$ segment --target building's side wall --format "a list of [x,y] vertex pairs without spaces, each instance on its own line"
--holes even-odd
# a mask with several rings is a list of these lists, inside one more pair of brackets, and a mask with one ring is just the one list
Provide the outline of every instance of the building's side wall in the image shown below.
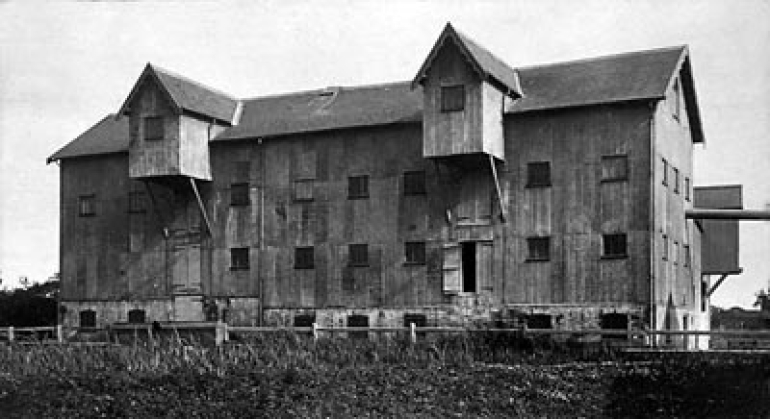
[[[62,160],[61,167],[60,212],[61,216],[60,243],[62,300],[120,298],[126,295],[128,290],[126,253],[128,245],[127,217],[127,203],[129,179],[126,175],[128,160],[126,154],[113,154],[101,156]],[[93,201],[93,214],[80,216],[79,199],[83,196],[91,196]]]
[[[526,307],[550,306],[549,311],[558,314],[557,306],[604,307],[608,311],[615,309],[642,317],[649,303],[650,193],[650,108],[645,104],[578,108],[572,110],[519,114],[506,117],[506,163],[502,172],[503,184],[509,210],[508,222],[504,227],[504,249],[502,275],[505,279],[503,294],[505,304]],[[628,156],[628,180],[607,182],[602,180],[602,156]],[[527,188],[527,164],[531,162],[550,162],[552,187]],[[602,235],[616,233],[627,234],[627,257],[610,259],[602,256]],[[527,241],[528,237],[551,237],[550,261],[527,261]],[[577,309],[572,315],[581,315]]]
[[[145,80],[140,87],[133,98],[130,108],[131,113],[129,119],[129,176],[134,178],[175,175],[180,174],[180,121],[179,116],[173,106],[154,81]],[[153,140],[145,140],[145,125],[143,120],[147,117],[163,117],[163,139]]]
[[[655,110],[653,157],[654,176],[652,180],[654,209],[653,215],[654,250],[652,254],[654,271],[655,327],[659,329],[683,330],[688,329],[709,329],[707,311],[701,311],[700,240],[696,231],[697,227],[693,221],[685,219],[685,210],[693,207],[693,191],[692,138],[681,92],[677,96],[673,82],[664,101],[659,102]],[[689,246],[690,260],[687,260],[685,246]]]

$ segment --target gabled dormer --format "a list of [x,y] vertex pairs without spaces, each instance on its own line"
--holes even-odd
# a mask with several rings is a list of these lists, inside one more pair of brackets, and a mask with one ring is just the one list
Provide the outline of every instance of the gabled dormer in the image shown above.
[[513,100],[522,96],[517,73],[505,63],[461,33],[457,31],[448,23],[436,42],[412,83],[413,89],[422,84],[423,90],[423,156],[427,158],[472,155],[489,155],[504,161],[503,114],[506,100]]
[[118,115],[127,115],[129,119],[129,177],[134,178],[150,178],[172,176],[181,176],[204,180],[211,180],[208,143],[212,138],[227,127],[233,125],[238,112],[238,102],[226,95],[148,63],[131,92],[121,107]]

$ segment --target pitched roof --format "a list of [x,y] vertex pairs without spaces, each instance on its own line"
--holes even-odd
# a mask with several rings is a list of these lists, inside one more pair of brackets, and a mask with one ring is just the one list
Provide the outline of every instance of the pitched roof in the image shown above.
[[675,76],[681,72],[683,88],[693,141],[697,143],[704,141],[704,137],[693,82],[687,46],[672,47],[625,53],[567,62],[519,68],[518,70],[524,97],[514,103],[509,112],[516,113],[641,100],[657,100],[664,99],[668,88]]
[[148,63],[131,92],[120,109],[119,114],[124,114],[143,79],[147,77],[152,77],[168,95],[172,103],[179,110],[185,110],[232,124],[236,113],[238,101],[226,94],[152,64]]
[[519,68],[520,80],[525,97],[515,102],[512,112],[521,112],[644,99],[662,99],[686,47],[674,47],[613,55],[583,60]]
[[56,152],[47,159],[47,164],[58,159],[123,152],[128,150],[129,136],[129,132],[128,117],[122,117],[116,118],[114,114],[110,114],[69,143]]
[[228,129],[213,141],[282,135],[287,134],[405,122],[420,122],[422,117],[422,98],[421,91],[412,91],[408,82],[353,87],[332,87],[324,89],[244,100],[241,117],[238,125]]
[[473,68],[486,80],[495,84],[512,97],[520,97],[522,92],[516,71],[486,49],[479,45],[470,38],[455,29],[451,24],[447,24],[412,82],[413,88],[420,84],[438,54],[441,47],[447,39],[452,39],[468,59]]
[[[666,89],[678,72],[682,75],[682,85],[694,142],[703,142],[703,136],[687,51],[686,47],[675,47],[614,55],[570,62],[522,68],[518,70],[525,97],[516,100],[507,113],[520,113],[639,100],[659,100],[665,97]],[[408,122],[416,123],[422,120],[422,89],[410,90],[410,81],[386,84],[352,87],[337,87],[279,95],[245,99],[240,102],[241,115],[237,124],[229,128],[212,141],[218,142],[228,140],[263,137],[328,130]],[[127,149],[127,126],[120,137],[111,129],[118,129],[105,119],[55,154],[52,159],[90,154],[98,154],[117,149],[119,144],[123,144],[123,150]],[[186,94],[197,90],[181,78],[175,78],[179,83],[170,81],[174,77],[148,66],[161,79],[171,95],[175,95],[180,103],[194,102],[193,98],[201,96],[210,97],[208,93]],[[220,103],[231,119],[237,111],[235,100],[226,98],[222,102],[210,101],[205,103]],[[89,134],[98,127],[105,130],[105,144],[101,144]]]

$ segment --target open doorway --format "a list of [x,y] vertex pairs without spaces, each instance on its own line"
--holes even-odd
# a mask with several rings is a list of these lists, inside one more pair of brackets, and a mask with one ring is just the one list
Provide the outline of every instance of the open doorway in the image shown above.
[[476,242],[464,242],[461,244],[462,248],[462,278],[463,292],[477,292],[476,263]]

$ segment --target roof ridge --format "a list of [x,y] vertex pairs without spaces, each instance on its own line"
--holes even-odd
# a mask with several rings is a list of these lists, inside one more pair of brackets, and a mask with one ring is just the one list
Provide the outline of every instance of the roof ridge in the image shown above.
[[367,84],[348,86],[344,86],[340,85],[334,86],[289,92],[278,93],[261,96],[255,96],[241,99],[241,101],[250,101],[281,98],[327,92],[331,89],[339,89],[340,91],[361,90],[367,90],[399,85],[409,85],[411,81],[396,81],[394,82],[383,82],[371,84]]
[[664,47],[653,48],[644,50],[629,51],[609,54],[572,60],[554,62],[538,64],[526,66],[517,67],[514,69],[518,71],[525,70],[523,71],[550,67],[554,67],[564,65],[570,65],[619,58],[636,55],[641,55],[657,53],[679,49],[685,50],[689,47],[686,43],[681,45]]
[[229,99],[237,102],[239,100],[232,95],[223,91],[212,87],[188,77],[162,67],[152,63],[148,61],[148,64],[153,71],[159,72],[171,77],[179,79],[186,82],[194,85],[198,87],[220,95],[224,96]]

